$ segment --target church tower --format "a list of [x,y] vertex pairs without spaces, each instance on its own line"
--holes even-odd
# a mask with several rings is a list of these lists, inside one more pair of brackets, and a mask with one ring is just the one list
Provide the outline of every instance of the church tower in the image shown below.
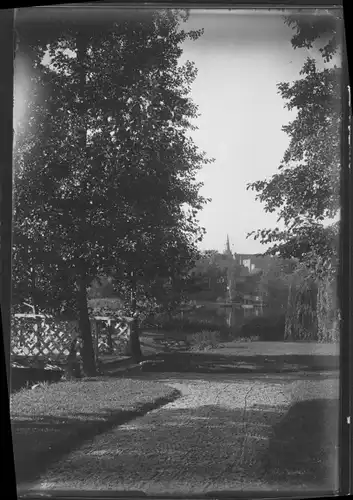
[[226,246],[225,249],[224,254],[233,258],[233,255],[231,251],[229,239],[229,235],[227,234]]

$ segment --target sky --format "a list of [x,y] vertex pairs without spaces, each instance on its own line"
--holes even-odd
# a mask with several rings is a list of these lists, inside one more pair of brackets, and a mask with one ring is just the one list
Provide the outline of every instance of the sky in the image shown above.
[[211,158],[215,159],[214,163],[206,166],[199,172],[198,179],[204,183],[201,194],[213,200],[199,213],[199,222],[207,231],[200,248],[224,251],[226,238],[229,233],[232,251],[239,253],[252,253],[262,252],[267,249],[257,241],[245,238],[248,232],[265,227],[271,228],[276,226],[276,215],[264,213],[264,205],[255,200],[255,193],[246,189],[246,183],[270,177],[276,172],[289,142],[288,136],[280,129],[295,117],[295,112],[290,112],[284,108],[284,103],[275,86],[280,82],[291,82],[300,78],[300,71],[307,57],[316,57],[316,49],[293,49],[290,40],[294,31],[283,22],[282,11],[191,11],[190,18],[184,26],[184,30],[204,28],[204,34],[198,40],[185,42],[182,60],[193,60],[199,72],[192,88],[191,98],[198,105],[200,116],[195,123],[199,129],[191,134],[196,144]]

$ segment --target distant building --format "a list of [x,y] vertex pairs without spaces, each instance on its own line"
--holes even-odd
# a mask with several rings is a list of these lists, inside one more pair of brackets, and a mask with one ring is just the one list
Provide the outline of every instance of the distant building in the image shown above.
[[241,265],[247,268],[251,273],[255,273],[267,270],[268,267],[271,261],[272,257],[268,256],[258,256],[255,254],[235,254],[235,260]]

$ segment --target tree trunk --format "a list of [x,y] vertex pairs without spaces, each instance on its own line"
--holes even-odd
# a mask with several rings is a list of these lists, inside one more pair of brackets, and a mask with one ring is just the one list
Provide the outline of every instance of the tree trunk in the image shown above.
[[81,374],[80,373],[80,369],[79,362],[77,358],[77,342],[78,340],[79,339],[75,338],[71,341],[69,353],[67,360],[67,365],[65,371],[66,371],[66,375],[68,379],[75,378],[80,378]]
[[138,319],[136,316],[136,307],[137,303],[136,296],[136,280],[134,274],[135,273],[131,273],[132,278],[131,283],[132,283],[131,302],[131,308],[133,319],[130,325],[130,329],[129,348],[130,354],[135,362],[138,363],[142,360],[142,355],[139,336],[139,326]]
[[78,285],[78,297],[79,319],[79,328],[82,340],[82,354],[83,372],[85,376],[96,376],[97,372],[96,370],[95,355],[91,331],[91,326],[89,318],[87,298],[86,282],[84,278],[80,277]]
[[134,318],[130,326],[129,350],[132,357],[135,362],[138,363],[142,360],[142,355],[139,336],[139,330],[138,319]]
[[339,330],[338,309],[336,306],[335,294],[336,296],[336,288],[329,278],[327,277],[320,279],[317,290],[317,309],[318,331],[318,340],[322,342],[336,342],[339,337]]
[[293,282],[291,282],[289,288],[289,289],[286,314],[285,319],[285,328],[284,339],[288,341],[292,341],[293,339],[293,311],[294,307],[295,291],[293,288],[295,288]]

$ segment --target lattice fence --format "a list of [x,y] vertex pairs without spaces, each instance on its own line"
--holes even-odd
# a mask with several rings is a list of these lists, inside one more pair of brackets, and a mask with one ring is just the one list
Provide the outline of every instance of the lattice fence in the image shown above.
[[16,315],[12,318],[11,339],[11,352],[13,356],[18,356],[44,360],[51,362],[57,362],[66,360],[69,353],[70,345],[73,339],[78,336],[78,326],[76,321],[63,321],[38,315]]
[[[78,346],[80,350],[80,334],[77,321],[71,321],[31,314],[12,316],[11,341],[11,353],[13,358],[25,358],[50,363],[59,363],[66,362],[68,357],[72,340],[77,338],[79,342]],[[91,318],[91,331],[97,360],[103,354],[124,354],[128,343],[129,335],[129,319],[118,320],[107,317]]]
[[130,320],[125,318],[120,320],[108,317],[96,317],[92,325],[92,334],[95,344],[95,350],[98,356],[106,354],[118,354],[122,355],[126,353],[128,345],[130,330],[129,324]]

